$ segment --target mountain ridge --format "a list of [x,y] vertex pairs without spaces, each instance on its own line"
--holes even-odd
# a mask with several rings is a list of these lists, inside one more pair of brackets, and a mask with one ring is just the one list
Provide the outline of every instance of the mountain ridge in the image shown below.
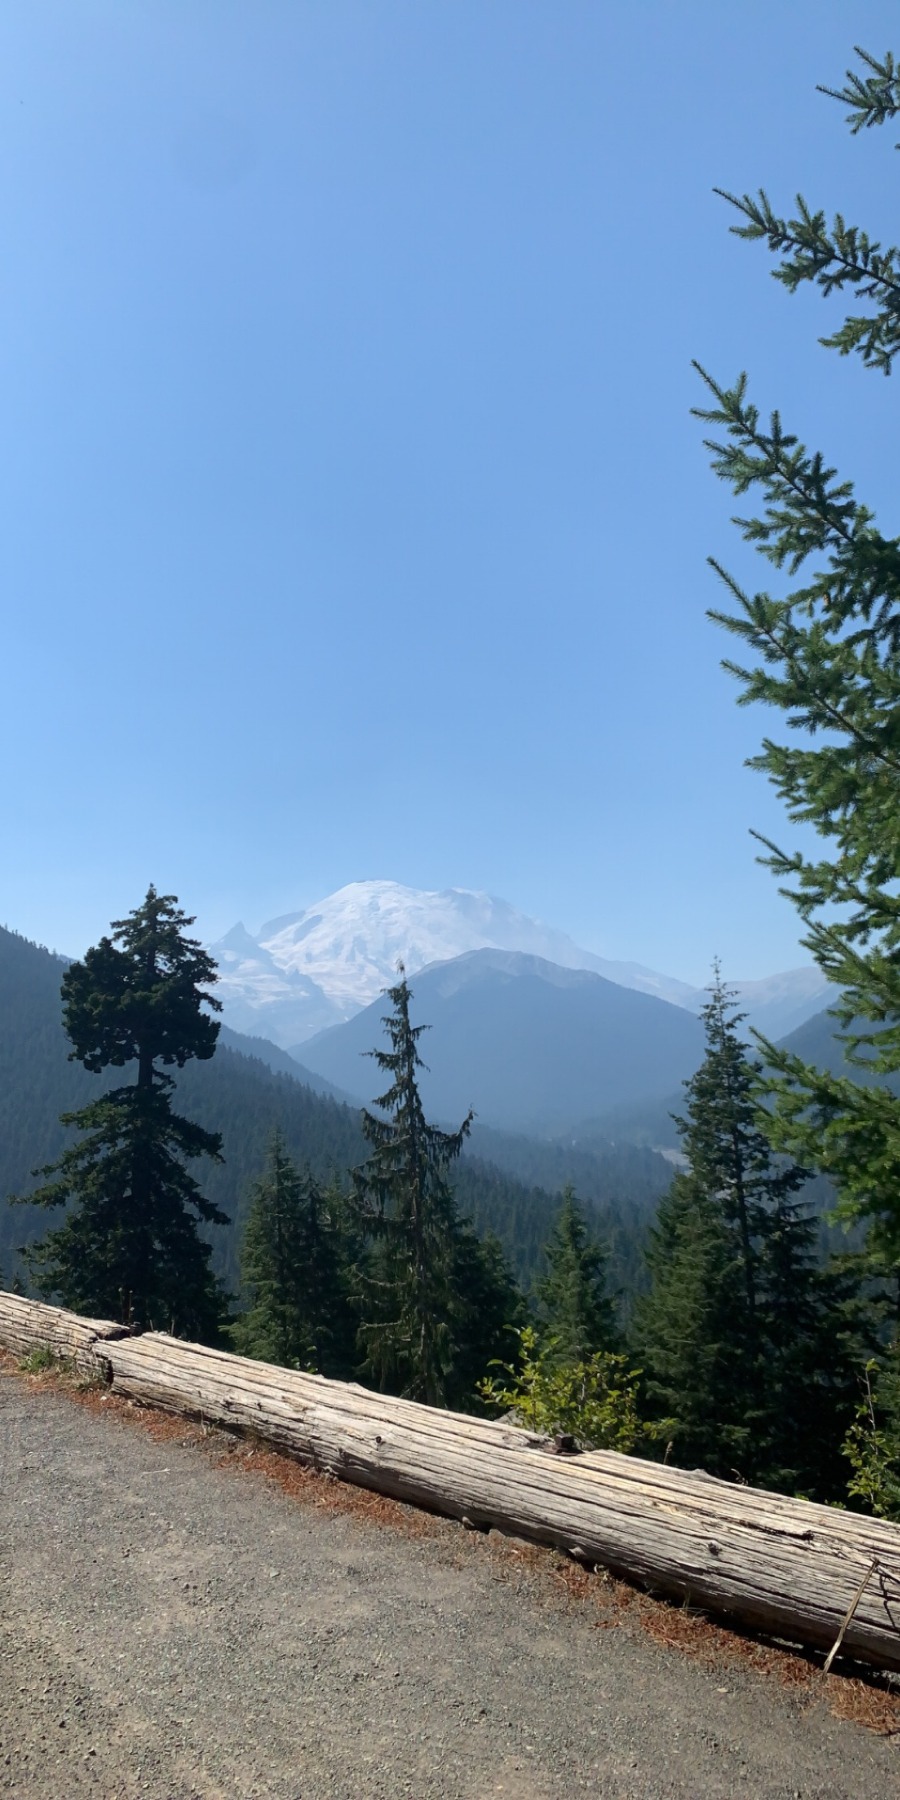
[[[423,890],[381,880],[351,883],[307,908],[268,919],[254,937],[241,922],[209,948],[220,964],[219,994],[229,1023],[238,1030],[272,1038],[284,1048],[295,1050],[326,1027],[348,1021],[393,983],[401,959],[411,977],[427,967],[485,948],[534,954],[563,968],[588,970],[626,989],[643,992],[697,1014],[705,1000],[706,990],[633,962],[608,959],[577,944],[569,935],[523,913],[508,902],[483,892],[461,888]],[[798,1026],[823,1005],[827,989],[820,972],[811,965],[758,980],[732,983],[754,1026],[775,1038]]]
[[[589,970],[567,969],[525,953],[485,949],[429,966],[413,978],[413,1019],[434,1029],[420,1045],[424,1061],[420,1084],[427,1110],[452,1124],[472,1108],[482,1124],[532,1136],[554,1136],[594,1111],[669,1092],[692,1074],[702,1058],[704,1035],[701,1020],[684,1009],[648,994],[622,987]],[[305,1041],[301,1048],[306,1065],[345,1090],[359,1091],[363,1056],[384,1045],[385,1004],[381,998],[350,1019]]]

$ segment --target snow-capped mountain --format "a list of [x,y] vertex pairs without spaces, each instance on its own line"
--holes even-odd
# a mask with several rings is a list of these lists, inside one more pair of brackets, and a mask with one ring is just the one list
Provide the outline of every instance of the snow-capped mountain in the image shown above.
[[263,1036],[286,1049],[331,1024],[341,1022],[351,1014],[341,1009],[317,983],[290,966],[280,966],[262,941],[253,938],[240,922],[210,949],[220,969],[216,996],[221,1000],[228,1024],[235,1030]]
[[[262,1035],[289,1049],[328,1026],[348,1019],[372,1002],[393,981],[401,958],[410,976],[428,965],[486,948],[527,953],[569,969],[589,970],[617,983],[697,1012],[706,995],[689,984],[633,963],[608,960],[576,944],[568,935],[523,914],[502,899],[460,888],[426,892],[385,880],[352,883],[309,908],[268,921],[254,937],[241,923],[210,948],[221,969],[218,990],[228,1023],[236,1030]],[[793,1028],[825,1004],[825,986],[817,970],[804,968],[760,983],[735,983],[755,1024],[776,1036]]]
[[619,984],[683,1004],[689,1003],[690,986],[632,964],[608,961],[577,945],[569,936],[523,914],[501,899],[464,889],[422,891],[386,881],[352,883],[305,910],[267,921],[254,938],[240,923],[210,949],[220,967],[219,993],[229,1023],[237,1030],[261,1032],[285,1047],[295,1046],[328,1025],[344,1021],[372,1002],[395,978],[399,959],[411,975],[430,963],[443,962],[476,949],[489,948],[528,952],[567,968],[589,969]]

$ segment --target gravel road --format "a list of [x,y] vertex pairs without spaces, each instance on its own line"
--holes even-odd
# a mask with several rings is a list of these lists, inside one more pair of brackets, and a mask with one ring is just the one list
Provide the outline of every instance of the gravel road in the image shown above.
[[900,1745],[836,1719],[806,1691],[793,1696],[772,1679],[730,1664],[711,1670],[624,1628],[599,1629],[595,1605],[573,1605],[545,1570],[451,1524],[434,1521],[406,1530],[293,1497],[248,1470],[241,1450],[221,1465],[194,1444],[155,1440],[117,1415],[97,1413],[0,1371],[0,1793],[21,1800],[264,1800],[489,1800],[565,1800],[582,1794],[604,1799],[874,1800],[900,1791]]

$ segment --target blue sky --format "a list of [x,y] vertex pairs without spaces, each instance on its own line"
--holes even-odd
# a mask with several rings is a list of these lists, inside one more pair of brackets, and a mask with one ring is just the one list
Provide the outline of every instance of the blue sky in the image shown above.
[[770,278],[766,252],[728,237],[728,211],[711,189],[765,186],[784,209],[797,191],[893,240],[900,161],[885,130],[853,140],[815,82],[839,83],[855,43],[899,49],[894,5],[637,0],[378,0],[8,0],[0,13],[0,341],[4,628],[0,920],[58,948],[78,953],[154,883],[179,896],[211,939],[240,917],[251,927],[359,878],[487,888],[598,949],[702,982],[716,953],[731,976],[757,976],[799,961],[794,913],[755,861],[749,826],[792,841],[763,778],[743,769],[767,721],[738,708],[705,607],[718,599],[707,553],[761,584],[729,521],[729,493],[711,476],[689,408],[701,398],[689,361],[696,355],[723,381],[748,368],[754,396],[834,461],[895,531],[896,418],[893,385],[818,347],[831,315],[812,295],[789,299]]

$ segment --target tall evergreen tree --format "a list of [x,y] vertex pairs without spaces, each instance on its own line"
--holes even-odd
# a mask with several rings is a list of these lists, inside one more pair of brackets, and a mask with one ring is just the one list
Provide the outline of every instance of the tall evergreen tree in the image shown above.
[[203,1338],[216,1337],[225,1300],[209,1270],[210,1247],[198,1235],[197,1222],[227,1224],[227,1216],[205,1199],[185,1163],[201,1156],[219,1159],[221,1139],[172,1111],[173,1078],[165,1070],[214,1053],[219,1026],[204,1008],[220,1009],[207,989],[216,979],[215,963],[186,930],[194,921],[179,910],[175,896],[159,896],[151,885],[143,903],[65,972],[62,984],[64,1026],[73,1046],[70,1056],[92,1073],[135,1065],[135,1082],[113,1089],[62,1120],[85,1135],[40,1173],[55,1178],[25,1197],[29,1204],[70,1208],[64,1223],[30,1253],[29,1262],[41,1291],[78,1310]]
[[615,1307],[606,1290],[606,1254],[601,1244],[589,1235],[584,1212],[570,1183],[564,1190],[560,1211],[544,1250],[545,1271],[535,1287],[542,1332],[555,1340],[554,1356],[567,1363],[586,1362],[595,1352],[616,1349],[617,1338]]
[[716,963],[708,1000],[701,1012],[706,1034],[706,1054],[696,1074],[685,1084],[688,1103],[685,1116],[675,1120],[692,1175],[706,1193],[714,1197],[733,1236],[742,1286],[748,1355],[758,1356],[762,1273],[760,1245],[776,1212],[781,1219],[783,1231],[811,1247],[815,1227],[791,1205],[791,1198],[810,1178],[807,1170],[795,1164],[778,1162],[760,1125],[755,1083],[761,1065],[749,1057],[739,1032],[745,1016],[737,1011]]
[[[851,1063],[860,1060],[876,1078],[900,1072],[900,539],[877,530],[873,514],[817,452],[809,452],[774,411],[767,426],[748,397],[746,376],[724,389],[701,369],[714,403],[697,413],[719,434],[708,440],[715,472],[740,496],[758,489],[761,511],[734,522],[783,579],[778,593],[750,593],[713,561],[734,605],[709,615],[736,638],[742,659],[723,664],[741,685],[740,703],[761,702],[787,715],[788,741],[767,738],[751,765],[767,773],[793,822],[813,826],[822,841],[818,855],[782,849],[763,838],[765,856],[805,923],[805,944],[840,995],[835,1008]],[[868,1083],[805,1065],[799,1057],[766,1045],[772,1102],[771,1141],[834,1178],[845,1213],[870,1220],[887,1257],[900,1260],[900,1102],[887,1083]],[[811,283],[827,298],[849,292],[861,303],[822,344],[887,374],[900,348],[900,248],[886,248],[837,214],[832,225],[798,196],[796,218],[779,216],[763,193],[723,196],[738,211],[737,236],[763,242],[778,260],[774,275],[789,293]],[[900,65],[858,50],[861,62],[841,90],[821,90],[848,107],[853,134],[900,116]]]
[[648,1393],[670,1425],[676,1460],[700,1460],[712,1473],[739,1474],[760,1484],[830,1496],[841,1491],[840,1445],[852,1410],[854,1335],[851,1283],[818,1265],[816,1222],[799,1196],[809,1173],[773,1153],[756,1099],[761,1065],[749,1056],[740,1036],[741,1016],[717,970],[703,1014],[707,1054],[686,1087],[687,1109],[677,1123],[688,1165],[662,1209],[649,1254],[652,1288],[639,1310],[640,1351],[648,1370]]
[[346,1258],[334,1205],[308,1172],[302,1175],[289,1155],[280,1130],[276,1129],[270,1145],[266,1169],[255,1185],[242,1248],[241,1271],[250,1303],[233,1328],[234,1345],[243,1353],[270,1362],[307,1369],[341,1379],[352,1374],[357,1321],[349,1298]]
[[448,1174],[470,1128],[471,1113],[454,1134],[427,1123],[418,1089],[419,1039],[426,1027],[410,1023],[411,992],[401,963],[398,982],[386,994],[393,1010],[383,1019],[392,1048],[370,1052],[391,1083],[375,1103],[380,1113],[363,1110],[361,1126],[373,1152],[353,1177],[360,1224],[373,1240],[372,1262],[362,1286],[364,1317],[361,1333],[366,1373],[380,1387],[433,1405],[464,1404],[491,1355],[503,1352],[504,1326],[499,1319],[508,1294],[512,1304],[515,1292],[496,1247],[484,1249],[458,1212]]

